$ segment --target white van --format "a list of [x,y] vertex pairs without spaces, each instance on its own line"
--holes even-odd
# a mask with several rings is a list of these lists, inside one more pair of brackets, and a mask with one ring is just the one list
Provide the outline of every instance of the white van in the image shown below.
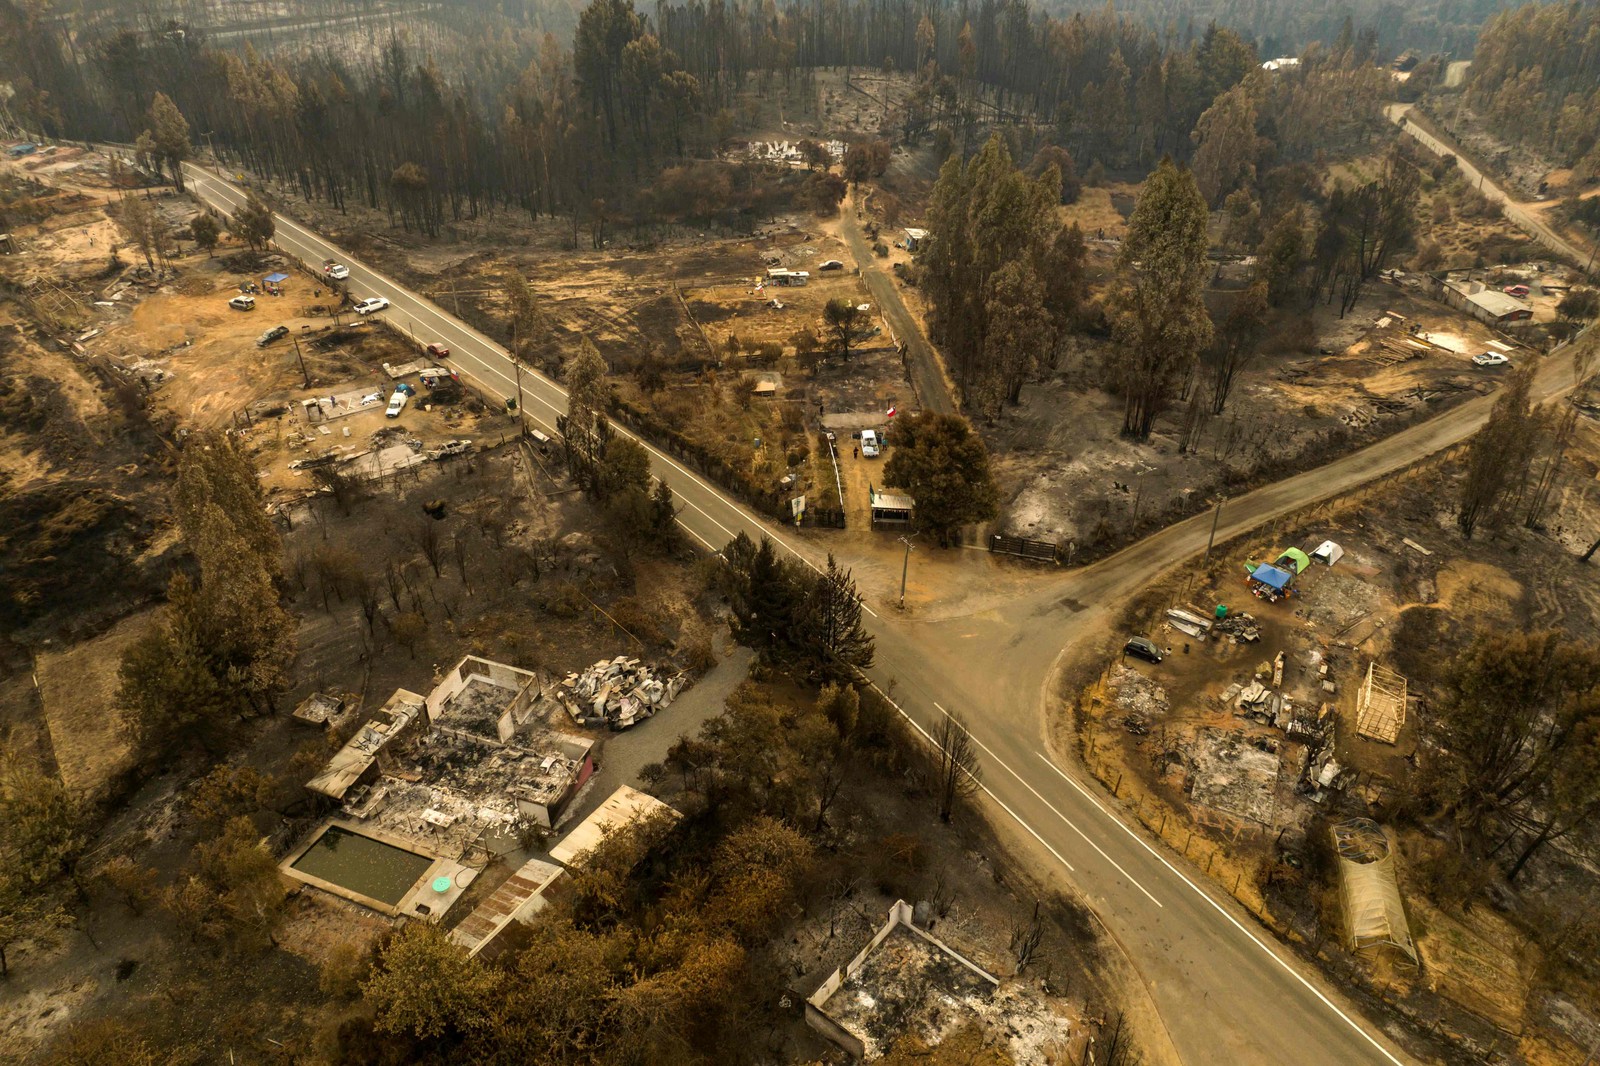
[[865,458],[877,458],[880,453],[880,447],[877,435],[874,430],[862,430],[860,441],[861,454]]

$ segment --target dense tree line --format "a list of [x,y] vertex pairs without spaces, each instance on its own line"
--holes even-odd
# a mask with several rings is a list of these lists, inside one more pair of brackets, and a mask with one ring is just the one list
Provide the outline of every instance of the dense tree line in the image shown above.
[[[1141,20],[1171,38],[1190,39],[1212,21],[1255,37],[1263,56],[1297,56],[1311,43],[1338,44],[1359,49],[1366,58],[1385,59],[1407,49],[1451,52],[1463,57],[1469,56],[1481,25],[1495,14],[1515,4],[1515,0],[1410,0],[1402,4],[1386,0],[1353,0],[1333,5],[1300,0],[1294,3],[1269,0],[1117,0],[1116,9]],[[1099,10],[1105,6],[1092,0],[1052,0],[1044,6],[1051,11],[1071,12]]]
[[1070,329],[1082,294],[1084,243],[1076,226],[1062,227],[1056,217],[1062,175],[1054,162],[1033,180],[1017,169],[1000,135],[992,135],[979,153],[966,163],[953,155],[943,166],[929,209],[930,246],[922,256],[921,269],[938,313],[934,325],[970,409],[992,416],[1006,403],[1017,404],[1025,381],[1057,350],[1057,340]]
[[1545,153],[1562,165],[1576,167],[1586,176],[1600,173],[1600,72],[1600,8],[1591,3],[1528,4],[1502,13],[1484,28],[1474,55],[1466,97],[1500,137]]
[[[350,201],[382,208],[405,227],[436,234],[445,222],[508,210],[571,216],[574,243],[583,217],[598,238],[609,222],[640,218],[709,221],[730,206],[749,215],[793,202],[826,210],[843,194],[820,175],[755,175],[751,169],[703,162],[742,124],[742,92],[796,91],[798,110],[815,105],[813,73],[823,67],[877,67],[913,72],[915,85],[897,131],[911,141],[935,129],[963,154],[977,147],[976,132],[998,122],[1023,130],[1028,154],[1050,142],[1085,162],[1149,167],[1164,153],[1187,158],[1196,125],[1218,99],[1258,68],[1257,51],[1239,34],[1212,25],[1179,45],[1110,10],[1053,20],[1014,0],[955,6],[928,0],[859,0],[834,4],[666,3],[647,16],[626,0],[595,0],[580,13],[570,50],[553,37],[483,23],[468,46],[442,58],[393,28],[365,60],[332,47],[268,56],[230,40],[210,45],[203,31],[98,22],[88,31],[13,0],[0,0],[0,55],[14,73],[8,113],[26,127],[55,135],[134,142],[178,181],[193,140],[341,209]],[[1263,144],[1288,158],[1307,155],[1344,127],[1360,127],[1376,84],[1369,50],[1354,46],[1308,54],[1301,68],[1253,88]],[[1066,189],[1076,177],[1057,161]]]
[[180,458],[174,506],[180,532],[195,561],[195,573],[174,576],[161,618],[123,654],[118,702],[129,715],[142,747],[149,755],[198,744],[212,744],[233,719],[270,711],[287,685],[296,647],[295,622],[283,606],[279,586],[282,575],[282,541],[265,508],[253,466],[228,435],[208,431],[190,435]]

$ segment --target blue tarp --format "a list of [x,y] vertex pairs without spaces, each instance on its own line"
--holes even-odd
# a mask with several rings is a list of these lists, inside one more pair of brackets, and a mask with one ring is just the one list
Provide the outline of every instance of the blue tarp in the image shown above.
[[263,279],[268,283],[275,284],[288,280],[289,274],[279,272],[268,275]]
[[1251,579],[1280,592],[1294,579],[1292,574],[1275,566],[1262,564],[1252,572]]

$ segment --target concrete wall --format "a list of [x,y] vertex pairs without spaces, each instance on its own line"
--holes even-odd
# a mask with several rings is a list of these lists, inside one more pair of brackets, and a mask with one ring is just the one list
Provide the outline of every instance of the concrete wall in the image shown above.
[[490,683],[513,690],[521,697],[523,688],[532,682],[537,688],[538,678],[533,672],[473,656],[465,656],[428,695],[426,702],[430,724],[436,722],[446,703],[464,688],[475,676]]
[[904,900],[898,900],[889,910],[887,920],[863,949],[845,965],[830,975],[806,1002],[805,1019],[809,1026],[859,1060],[865,1051],[863,1042],[826,1013],[825,1004],[898,927],[903,927],[909,934],[914,935],[996,987],[1000,980],[913,924],[913,907]]

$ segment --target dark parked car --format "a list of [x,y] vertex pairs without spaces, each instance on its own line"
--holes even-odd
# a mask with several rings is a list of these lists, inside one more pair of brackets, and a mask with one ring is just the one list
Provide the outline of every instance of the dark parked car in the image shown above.
[[1128,639],[1124,647],[1124,655],[1129,654],[1153,663],[1160,663],[1164,657],[1164,653],[1161,648],[1152,641],[1144,637],[1136,636]]
[[266,331],[258,338],[256,343],[258,347],[264,347],[269,345],[287,335],[289,331],[287,327],[283,325],[278,325]]

